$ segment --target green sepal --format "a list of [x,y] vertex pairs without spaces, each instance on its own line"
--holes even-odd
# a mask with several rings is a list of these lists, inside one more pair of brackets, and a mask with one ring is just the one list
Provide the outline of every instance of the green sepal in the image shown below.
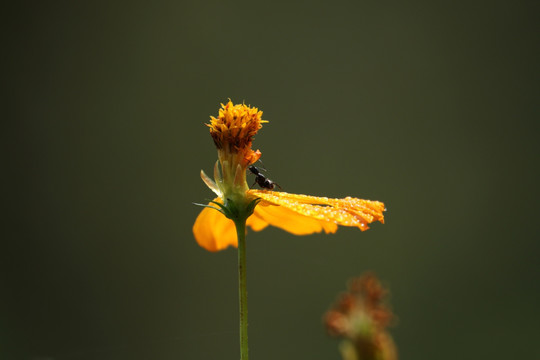
[[196,203],[191,203],[197,206],[199,206],[213,209],[220,212],[221,213],[225,215],[223,211],[222,210],[215,207],[209,205]]
[[232,214],[231,211],[230,206],[225,206],[225,205],[218,202],[212,200],[211,203],[218,205],[221,209],[221,211],[226,217],[231,219]]
[[255,198],[255,199],[251,201],[248,205],[246,211],[247,209],[248,218],[252,213],[253,215],[254,210],[257,205],[261,200],[261,198]]
[[225,199],[225,205],[220,204],[226,213],[225,214],[226,217],[234,221],[235,221],[240,218],[240,212],[235,202],[232,201],[228,199]]

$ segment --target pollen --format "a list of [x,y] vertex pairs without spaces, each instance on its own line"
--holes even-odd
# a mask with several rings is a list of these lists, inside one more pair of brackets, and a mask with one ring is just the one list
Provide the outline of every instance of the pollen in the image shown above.
[[261,119],[263,112],[257,108],[248,106],[244,104],[240,104],[234,105],[230,100],[226,105],[222,104],[217,118],[212,116],[210,124],[206,124],[210,129],[210,133],[218,150],[224,149],[224,150],[232,153],[243,152],[250,149],[254,136],[266,121]]

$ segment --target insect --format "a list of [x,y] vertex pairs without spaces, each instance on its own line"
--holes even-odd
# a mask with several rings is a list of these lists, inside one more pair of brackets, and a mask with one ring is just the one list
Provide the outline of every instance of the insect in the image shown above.
[[249,168],[250,172],[254,174],[256,176],[255,178],[255,182],[253,185],[256,183],[262,188],[264,189],[273,190],[277,185],[281,190],[281,186],[266,177],[260,172],[258,168],[250,164]]

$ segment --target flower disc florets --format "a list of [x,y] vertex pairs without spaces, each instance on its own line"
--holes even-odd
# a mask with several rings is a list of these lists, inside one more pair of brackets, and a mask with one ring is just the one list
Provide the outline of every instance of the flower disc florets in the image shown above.
[[260,157],[260,153],[253,151],[251,147],[254,136],[266,121],[261,118],[263,112],[257,108],[247,106],[243,104],[234,105],[230,100],[226,105],[221,104],[218,117],[211,116],[211,120],[210,124],[206,124],[210,129],[210,133],[218,150],[225,153],[242,153],[245,166],[255,162]]

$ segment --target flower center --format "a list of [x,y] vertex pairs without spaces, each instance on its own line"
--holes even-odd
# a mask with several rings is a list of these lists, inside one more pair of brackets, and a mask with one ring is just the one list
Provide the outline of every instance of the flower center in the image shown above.
[[218,117],[211,116],[211,120],[210,124],[206,124],[210,129],[210,133],[219,152],[225,153],[220,155],[220,159],[225,155],[241,153],[240,162],[242,167],[246,167],[258,160],[260,156],[260,152],[251,150],[253,137],[266,121],[261,118],[263,112],[257,108],[247,106],[243,104],[234,105],[230,100],[226,105],[221,104]]

